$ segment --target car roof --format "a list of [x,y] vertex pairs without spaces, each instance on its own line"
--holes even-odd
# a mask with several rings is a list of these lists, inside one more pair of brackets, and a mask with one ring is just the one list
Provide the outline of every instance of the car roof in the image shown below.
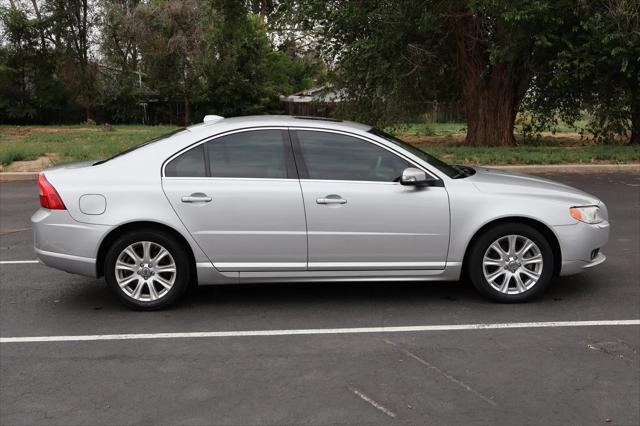
[[210,122],[205,122],[187,127],[188,131],[196,133],[218,133],[218,132],[244,128],[265,126],[288,127],[305,127],[344,130],[351,130],[366,131],[370,130],[372,126],[354,122],[318,117],[306,117],[282,115],[257,115],[255,116],[246,116],[226,118]]

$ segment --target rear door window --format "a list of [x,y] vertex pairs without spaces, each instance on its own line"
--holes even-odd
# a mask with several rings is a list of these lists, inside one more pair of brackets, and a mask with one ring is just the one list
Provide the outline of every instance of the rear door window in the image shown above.
[[237,133],[220,137],[208,142],[206,146],[211,177],[246,178],[282,178],[293,177],[289,168],[288,156],[291,156],[291,149],[289,140],[285,138],[282,130],[257,130]]

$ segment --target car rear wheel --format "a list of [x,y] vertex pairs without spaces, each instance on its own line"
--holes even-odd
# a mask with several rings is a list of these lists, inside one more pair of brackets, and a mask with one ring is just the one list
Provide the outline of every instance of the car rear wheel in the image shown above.
[[109,287],[124,304],[131,308],[139,310],[153,310],[165,308],[176,302],[184,294],[190,280],[190,272],[189,259],[182,244],[169,234],[154,230],[142,230],[129,233],[122,236],[113,244],[106,255],[104,268],[106,281]]
[[521,302],[529,300],[541,294],[551,281],[554,267],[553,252],[549,243],[539,231],[532,227],[524,224],[511,223],[496,226],[488,230],[478,238],[471,249],[469,261],[469,275],[474,285],[480,293],[494,300],[501,302]]

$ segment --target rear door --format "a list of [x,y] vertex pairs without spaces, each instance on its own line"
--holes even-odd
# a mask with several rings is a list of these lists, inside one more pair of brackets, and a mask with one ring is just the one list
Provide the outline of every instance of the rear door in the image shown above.
[[166,163],[163,175],[163,188],[171,204],[191,234],[219,271],[256,271],[305,270],[307,259],[306,225],[302,196],[289,139],[286,129],[271,128],[236,132],[217,137],[179,154]]
[[307,220],[308,236],[308,270],[380,270],[443,269],[446,261],[449,237],[449,200],[444,186],[422,187],[403,186],[398,182],[403,170],[408,167],[419,167],[384,146],[362,138],[337,132],[314,130],[291,130],[296,161],[300,174]]

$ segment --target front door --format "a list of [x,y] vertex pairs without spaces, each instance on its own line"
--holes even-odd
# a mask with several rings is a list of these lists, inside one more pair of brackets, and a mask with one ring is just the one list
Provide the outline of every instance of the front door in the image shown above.
[[446,261],[449,236],[449,206],[447,193],[443,186],[419,188],[402,185],[398,182],[404,168],[416,166],[385,147],[357,137],[325,131],[303,130],[291,130],[301,181],[308,228],[308,270],[376,270],[443,269]]
[[307,239],[303,201],[287,131],[282,129],[269,129],[238,132],[219,137],[197,146],[171,160],[165,167],[163,188],[173,207],[191,234],[219,271],[252,271],[305,270],[307,265]]

